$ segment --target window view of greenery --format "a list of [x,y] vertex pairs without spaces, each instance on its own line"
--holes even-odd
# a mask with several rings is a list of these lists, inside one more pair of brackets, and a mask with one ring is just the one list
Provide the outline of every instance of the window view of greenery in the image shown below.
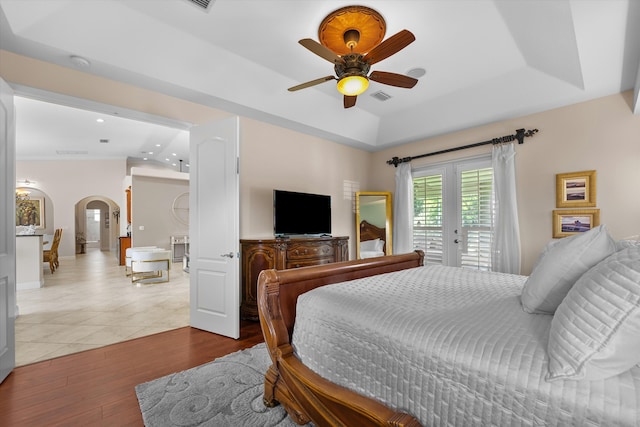
[[[460,250],[460,266],[470,268],[485,270],[491,270],[491,256],[493,213],[493,177],[492,168],[484,168],[463,171],[460,176],[460,195],[459,204],[461,225],[456,236],[459,247],[454,248]],[[414,190],[414,248],[424,250],[427,263],[443,263],[443,223],[446,214],[443,210],[443,175],[432,175],[413,179]]]
[[425,253],[425,262],[443,264],[443,210],[442,175],[433,175],[413,179],[414,190],[414,209],[413,232],[414,248],[423,250]]

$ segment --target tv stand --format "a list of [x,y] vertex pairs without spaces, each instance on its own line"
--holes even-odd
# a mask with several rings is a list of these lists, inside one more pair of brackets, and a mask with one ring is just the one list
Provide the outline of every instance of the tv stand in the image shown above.
[[241,253],[241,286],[242,292],[241,315],[242,319],[258,320],[257,297],[257,281],[259,273],[266,269],[276,269],[280,270],[345,261],[349,260],[348,251],[348,237],[340,237],[324,236],[320,237],[298,236],[284,236],[275,238],[259,239],[240,239]]

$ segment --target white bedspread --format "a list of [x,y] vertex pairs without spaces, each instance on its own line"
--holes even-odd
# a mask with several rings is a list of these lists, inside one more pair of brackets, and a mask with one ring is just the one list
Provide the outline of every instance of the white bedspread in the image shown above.
[[604,381],[574,381],[544,382],[548,361],[546,351],[551,315],[527,314],[522,310],[519,297],[526,277],[439,266],[428,266],[323,287],[304,294],[298,300],[296,323],[292,342],[300,359],[314,371],[333,382],[384,402],[389,406],[414,415],[426,426],[640,426],[640,367]]

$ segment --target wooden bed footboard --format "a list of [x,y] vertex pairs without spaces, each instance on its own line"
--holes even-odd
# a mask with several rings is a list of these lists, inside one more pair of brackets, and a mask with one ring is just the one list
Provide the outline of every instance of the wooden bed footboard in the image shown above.
[[263,270],[258,277],[258,307],[259,317],[266,345],[273,363],[265,375],[265,386],[264,401],[267,406],[282,404],[294,421],[301,425],[311,421],[318,426],[403,426],[410,427],[421,425],[412,415],[392,410],[378,401],[361,395],[324,379],[307,367],[295,356],[291,342],[296,313],[296,304],[298,296],[317,287],[394,271],[423,266],[425,254],[420,250],[413,253],[351,261],[287,270]]

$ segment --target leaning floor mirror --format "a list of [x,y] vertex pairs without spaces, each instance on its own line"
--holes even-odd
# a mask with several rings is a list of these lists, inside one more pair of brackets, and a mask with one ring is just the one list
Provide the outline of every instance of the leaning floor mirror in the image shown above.
[[356,192],[356,258],[360,259],[388,255],[392,255],[392,204],[390,192]]

